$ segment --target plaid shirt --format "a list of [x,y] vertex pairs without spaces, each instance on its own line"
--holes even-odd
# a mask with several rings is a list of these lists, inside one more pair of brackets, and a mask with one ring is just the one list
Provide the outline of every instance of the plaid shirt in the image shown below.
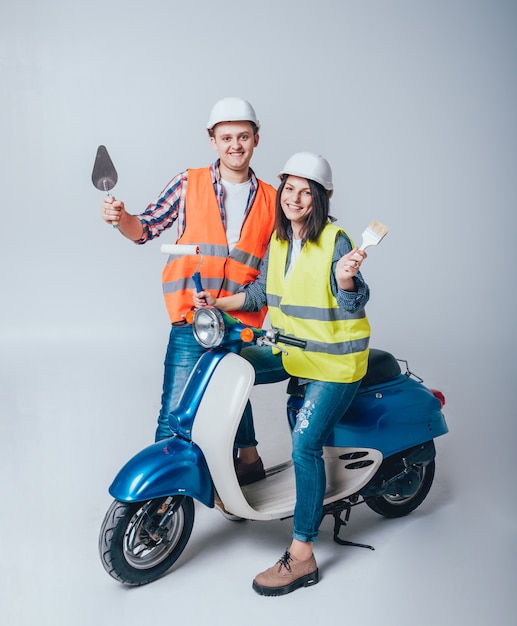
[[[149,204],[146,210],[138,216],[143,225],[143,234],[141,239],[135,243],[142,244],[159,236],[178,220],[178,232],[176,240],[182,235],[185,225],[185,202],[188,179],[188,170],[185,170],[174,177],[168,184],[162,192],[156,203]],[[221,180],[219,160],[209,167],[215,194],[220,210],[222,223],[226,227],[226,213],[224,205],[224,190]],[[250,167],[251,185],[246,207],[245,216],[247,215],[253,204],[258,186],[258,180]]]

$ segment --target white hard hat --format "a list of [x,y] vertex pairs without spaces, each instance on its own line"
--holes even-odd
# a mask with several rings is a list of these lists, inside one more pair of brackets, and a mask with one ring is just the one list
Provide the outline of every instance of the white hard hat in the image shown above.
[[298,152],[291,156],[287,161],[284,167],[278,175],[279,178],[286,174],[300,177],[312,180],[319,183],[332,195],[333,190],[332,175],[332,171],[330,165],[326,159],[320,155],[309,152]]
[[210,113],[209,119],[207,123],[207,129],[210,130],[218,123],[222,122],[241,121],[248,121],[253,122],[259,129],[260,125],[256,117],[256,114],[251,104],[247,101],[241,98],[235,97],[227,97],[218,101],[213,107]]

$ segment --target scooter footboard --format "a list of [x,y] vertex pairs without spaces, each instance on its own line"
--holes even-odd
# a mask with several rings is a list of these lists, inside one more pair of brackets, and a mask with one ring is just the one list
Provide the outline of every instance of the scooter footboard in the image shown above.
[[205,459],[201,451],[195,444],[176,437],[172,437],[151,445],[141,451],[128,461],[115,478],[109,489],[109,493],[116,499],[122,502],[131,502],[142,501],[172,495],[185,495],[193,497],[209,507],[213,507],[213,492],[212,483]]

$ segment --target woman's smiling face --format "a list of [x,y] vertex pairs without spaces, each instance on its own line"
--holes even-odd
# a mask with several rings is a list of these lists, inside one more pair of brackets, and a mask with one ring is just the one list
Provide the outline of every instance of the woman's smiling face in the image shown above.
[[282,190],[280,200],[282,209],[287,219],[290,220],[295,235],[300,232],[307,218],[311,212],[313,204],[312,193],[307,179],[291,175],[289,175]]

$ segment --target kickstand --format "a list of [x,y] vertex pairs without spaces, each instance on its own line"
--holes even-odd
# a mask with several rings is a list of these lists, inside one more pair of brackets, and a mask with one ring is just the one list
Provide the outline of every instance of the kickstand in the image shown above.
[[[358,547],[366,548],[372,550],[376,549],[370,545],[357,543],[344,540],[338,536],[342,526],[346,526],[349,520],[351,508],[349,504],[343,508],[336,509],[327,511],[334,517],[334,526],[333,537],[334,541],[340,545]],[[345,516],[344,520],[341,518],[341,514],[344,510]]]

